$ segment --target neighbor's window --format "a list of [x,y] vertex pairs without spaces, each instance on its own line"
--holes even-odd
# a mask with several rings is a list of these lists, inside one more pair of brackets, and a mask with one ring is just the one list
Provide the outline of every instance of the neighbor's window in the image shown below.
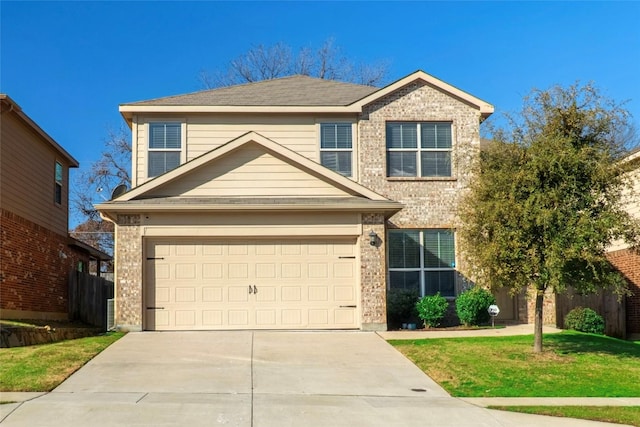
[[427,295],[433,295],[440,291],[441,296],[455,297],[455,257],[454,234],[451,230],[443,229],[426,229],[424,230],[390,230],[388,239],[389,251],[389,288],[415,290],[422,296]]
[[451,159],[452,139],[451,122],[389,122],[386,126],[387,170],[388,177],[452,177]]
[[55,161],[54,182],[55,180],[54,191],[54,202],[57,204],[62,204],[63,177],[63,167],[61,163]]
[[181,123],[149,123],[149,142],[148,165],[148,177],[155,177],[175,168],[180,165],[181,155]]
[[352,123],[322,123],[320,126],[320,163],[324,166],[341,174],[347,176],[352,176]]

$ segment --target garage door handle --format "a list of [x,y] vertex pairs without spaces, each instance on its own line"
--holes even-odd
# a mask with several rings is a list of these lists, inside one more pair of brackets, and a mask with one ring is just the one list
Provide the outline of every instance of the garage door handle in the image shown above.
[[257,294],[258,292],[257,288],[254,284],[253,289],[254,294]]
[[355,308],[358,306],[354,305],[341,305],[340,308]]
[[163,307],[147,307],[147,309],[159,310],[163,310],[165,308]]
[[252,294],[253,292],[252,287],[253,286],[249,285],[249,294]]

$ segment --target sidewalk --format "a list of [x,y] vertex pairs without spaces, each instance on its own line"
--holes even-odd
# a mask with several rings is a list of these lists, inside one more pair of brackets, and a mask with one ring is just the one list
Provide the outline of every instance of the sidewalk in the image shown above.
[[[412,330],[384,331],[377,332],[379,336],[386,340],[401,340],[405,339],[409,340],[418,339],[441,338],[483,337],[513,336],[520,335],[534,335],[534,324],[516,324],[492,329],[478,329],[466,330],[444,329]],[[563,330],[554,327],[545,325],[543,328],[543,333],[558,333]]]

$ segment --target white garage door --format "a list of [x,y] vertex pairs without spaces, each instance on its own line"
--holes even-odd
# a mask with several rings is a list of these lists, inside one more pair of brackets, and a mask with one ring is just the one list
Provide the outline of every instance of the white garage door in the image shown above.
[[146,242],[145,292],[144,296],[145,330],[273,329],[338,329],[359,327],[356,285],[355,240],[265,241],[208,241],[197,240],[153,239]]

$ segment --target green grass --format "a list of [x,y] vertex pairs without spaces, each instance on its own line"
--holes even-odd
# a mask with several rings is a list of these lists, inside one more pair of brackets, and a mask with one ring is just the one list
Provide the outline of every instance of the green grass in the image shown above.
[[640,426],[640,407],[614,407],[610,406],[602,407],[576,406],[560,406],[556,407],[540,406],[491,406],[490,409],[494,409],[525,413],[558,417],[564,417],[614,423]]
[[452,395],[458,397],[640,397],[640,347],[638,343],[624,341],[602,336],[565,331],[559,334],[544,335],[544,352],[539,354],[532,353],[533,336],[412,340],[390,342]]
[[50,391],[63,381],[70,375],[111,344],[124,335],[123,333],[109,333],[104,335],[33,346],[6,348],[0,349],[0,391],[8,392],[13,391],[27,391],[31,392]]

